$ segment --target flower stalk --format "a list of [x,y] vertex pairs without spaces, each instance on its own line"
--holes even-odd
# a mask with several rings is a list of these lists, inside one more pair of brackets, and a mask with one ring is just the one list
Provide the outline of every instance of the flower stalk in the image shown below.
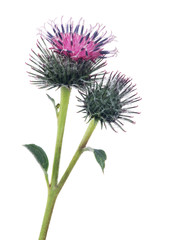
[[57,185],[57,181],[58,177],[60,160],[62,144],[63,137],[65,126],[66,119],[68,106],[69,102],[70,94],[70,89],[64,86],[62,86],[61,89],[61,97],[59,114],[57,116],[57,136],[55,150],[54,160],[52,174],[51,182],[51,186],[54,187]]
[[60,109],[58,114],[57,115],[57,135],[56,142],[54,159],[53,166],[51,182],[51,184],[49,184],[48,178],[46,178],[48,189],[48,195],[46,207],[42,225],[40,234],[39,239],[40,240],[45,240],[46,238],[47,233],[52,213],[57,196],[58,195],[56,190],[59,171],[60,157],[61,155],[62,143],[64,132],[66,119],[68,106],[69,102],[70,94],[71,89],[68,88],[64,86],[61,87],[61,92]]
[[47,235],[47,233],[53,210],[57,197],[66,181],[75,165],[82,153],[98,122],[97,120],[93,119],[91,120],[87,129],[70,163],[58,184],[57,183],[58,176],[59,170],[59,166],[61,151],[62,142],[63,136],[66,117],[67,107],[68,109],[69,96],[68,89],[62,88],[61,89],[61,102],[60,106],[61,108],[59,113],[58,122],[58,133],[56,143],[55,155],[54,159],[53,168],[53,172],[51,182],[48,189],[48,195],[46,207],[42,225],[39,240],[45,240]]

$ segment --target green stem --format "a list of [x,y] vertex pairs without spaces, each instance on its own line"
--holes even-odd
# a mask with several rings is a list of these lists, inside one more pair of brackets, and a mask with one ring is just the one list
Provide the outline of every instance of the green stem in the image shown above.
[[39,240],[45,240],[46,238],[47,233],[49,225],[53,210],[54,206],[57,196],[56,191],[52,191],[52,189],[49,189],[48,193],[48,197],[46,207],[44,216],[42,225],[41,230],[39,237]]
[[57,196],[58,195],[56,191],[57,182],[59,170],[59,166],[61,153],[62,143],[65,125],[67,112],[69,102],[70,94],[70,89],[68,88],[63,86],[62,88],[61,86],[61,96],[59,114],[56,111],[57,115],[57,135],[56,142],[54,159],[52,173],[51,184],[49,184],[48,177],[46,173],[45,176],[48,188],[48,195],[46,207],[39,238],[39,240],[45,240],[46,238],[47,233],[52,213]]
[[45,172],[44,175],[45,175],[45,179],[47,184],[48,190],[49,188],[49,181],[47,172]]
[[61,97],[59,113],[57,119],[57,127],[58,125],[57,132],[57,136],[55,149],[55,153],[53,166],[51,182],[51,186],[56,186],[57,184],[57,182],[59,170],[60,157],[61,153],[62,143],[64,131],[66,118],[68,106],[70,94],[70,89],[66,87],[62,86],[64,87],[61,87]]
[[[57,186],[57,187],[54,185],[49,186],[48,193],[48,197],[45,212],[41,229],[39,240],[45,240],[46,238],[47,233],[51,217],[55,203],[57,197],[59,193],[67,179],[76,163],[77,162],[85,147],[97,124],[97,121],[93,119],[92,119],[79,145],[77,150],[70,163]],[[54,171],[53,177],[54,175],[54,174],[58,173],[58,169],[56,173]],[[61,118],[61,111],[59,115]],[[58,160],[57,163],[59,163]]]
[[94,119],[93,118],[90,122],[88,127],[79,145],[77,150],[74,155],[70,163],[57,186],[57,195],[60,192],[67,179],[76,163],[77,162],[85,147],[97,124],[97,121]]

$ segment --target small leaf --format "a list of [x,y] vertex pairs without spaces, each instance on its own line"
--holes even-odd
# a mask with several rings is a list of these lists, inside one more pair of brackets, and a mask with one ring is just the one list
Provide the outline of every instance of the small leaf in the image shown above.
[[45,173],[46,172],[47,172],[49,164],[48,158],[44,150],[40,147],[34,144],[25,144],[27,145],[23,145],[33,154],[37,161],[40,165]]
[[49,99],[50,99],[54,106],[55,106],[55,100],[47,94],[46,94]]
[[104,172],[105,165],[105,161],[107,158],[106,154],[103,150],[99,149],[94,149],[90,147],[85,147],[83,151],[89,151],[93,152],[96,159],[98,163],[101,167],[103,172]]
[[105,161],[107,158],[106,153],[102,150],[98,149],[94,149],[94,155],[97,161],[101,167],[103,172],[104,172],[105,165]]
[[60,105],[61,104],[57,104],[56,106],[55,100],[47,94],[46,93],[47,96],[53,104],[54,107],[56,112],[56,117],[58,113],[57,111]]

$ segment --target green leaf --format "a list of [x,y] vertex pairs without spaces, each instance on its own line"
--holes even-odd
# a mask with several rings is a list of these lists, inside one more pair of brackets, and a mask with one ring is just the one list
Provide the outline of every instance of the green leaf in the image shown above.
[[48,158],[44,150],[40,147],[34,144],[25,144],[27,145],[23,145],[33,154],[37,161],[40,165],[44,172],[47,172],[49,164]]
[[98,149],[94,149],[94,155],[97,161],[101,167],[103,172],[104,172],[105,165],[105,161],[107,158],[106,153],[102,150]]
[[56,117],[58,113],[57,111],[60,105],[61,104],[57,104],[56,106],[55,100],[47,94],[46,93],[47,96],[53,104],[56,112]]
[[105,161],[107,158],[105,151],[104,151],[100,149],[95,149],[88,147],[83,150],[85,151],[89,151],[93,152],[96,159],[98,163],[102,169],[103,173],[104,171],[105,165]]
[[55,100],[47,94],[46,93],[47,96],[53,104],[55,108]]

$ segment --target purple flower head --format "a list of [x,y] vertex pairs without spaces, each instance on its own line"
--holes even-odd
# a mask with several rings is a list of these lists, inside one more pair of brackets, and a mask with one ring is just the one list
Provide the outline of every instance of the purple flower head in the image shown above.
[[77,61],[81,59],[86,61],[90,60],[94,61],[99,58],[106,58],[107,56],[111,56],[116,54],[118,50],[115,49],[111,51],[104,49],[104,46],[108,43],[114,40],[115,37],[111,34],[110,36],[105,35],[108,33],[104,31],[105,27],[97,23],[93,28],[91,25],[89,29],[85,29],[84,25],[84,21],[80,20],[75,27],[71,18],[68,22],[69,23],[63,24],[62,18],[60,26],[53,22],[50,22],[49,25],[51,29],[50,33],[45,26],[45,31],[41,31],[41,36],[48,41],[52,45],[51,49],[52,49],[59,54],[69,56],[72,60]]

